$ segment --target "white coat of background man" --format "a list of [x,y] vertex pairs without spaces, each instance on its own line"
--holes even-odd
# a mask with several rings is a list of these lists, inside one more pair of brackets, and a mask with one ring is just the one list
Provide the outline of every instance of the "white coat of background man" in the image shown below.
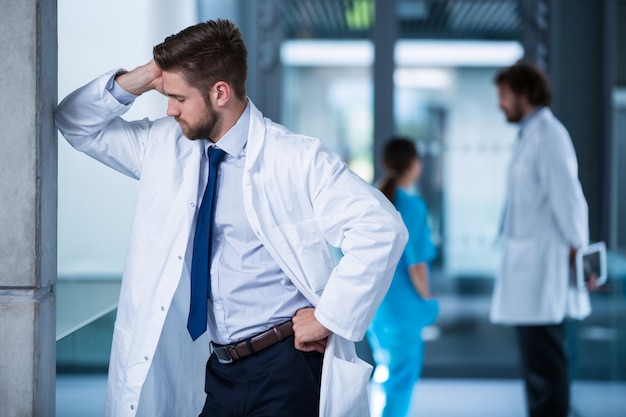
[[[361,340],[377,308],[383,298],[407,239],[407,232],[398,213],[383,195],[358,177],[317,139],[298,135],[263,117],[246,95],[247,53],[239,28],[225,19],[195,24],[154,47],[154,60],[131,71],[113,70],[67,96],[56,110],[56,125],[72,146],[118,171],[139,180],[138,194],[115,326],[105,408],[105,416],[238,416],[361,417],[369,415],[366,389],[371,367],[356,357],[353,341]],[[204,272],[205,286],[200,334],[186,328],[190,315],[190,280],[196,267],[195,238],[212,229],[212,249],[201,251],[211,262]],[[125,121],[122,117],[137,97],[153,89],[168,96],[167,117],[156,120]],[[195,228],[208,179],[217,172],[213,228]],[[209,156],[224,151],[226,155],[213,172],[208,163]],[[328,244],[341,249],[344,255],[335,266]]]
[[566,129],[550,110],[552,94],[547,77],[533,65],[521,62],[499,72],[495,77],[500,107],[509,122],[521,124],[508,172],[507,194],[501,232],[502,262],[495,286],[491,310],[491,322],[515,326],[520,353],[529,415],[533,417],[568,417],[570,401],[570,383],[567,353],[565,347],[565,322],[567,318],[582,319],[591,313],[587,289],[578,289],[570,279],[570,270],[576,249],[588,244],[588,208],[578,177],[578,167],[574,147]]

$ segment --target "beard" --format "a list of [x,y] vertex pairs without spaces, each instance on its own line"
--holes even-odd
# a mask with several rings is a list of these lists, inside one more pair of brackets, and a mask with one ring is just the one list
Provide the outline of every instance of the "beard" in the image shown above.
[[506,118],[508,122],[516,123],[521,121],[523,118],[523,112],[521,104],[519,101],[516,101],[513,107],[504,111]]
[[200,123],[192,127],[187,121],[179,117],[176,117],[176,121],[180,124],[184,136],[190,140],[205,139],[210,139],[213,133],[219,119],[219,116],[210,103],[211,102],[207,102],[207,107]]

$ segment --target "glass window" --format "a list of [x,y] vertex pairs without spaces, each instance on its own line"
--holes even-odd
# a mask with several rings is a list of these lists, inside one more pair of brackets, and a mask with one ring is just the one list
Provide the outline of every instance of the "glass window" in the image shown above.
[[[429,208],[434,241],[441,249],[444,270],[447,276],[477,275],[492,276],[497,257],[495,241],[503,198],[505,173],[516,128],[507,124],[497,106],[496,90],[492,80],[498,65],[508,65],[521,57],[520,45],[513,42],[434,42],[414,42],[402,41],[397,44],[394,83],[396,88],[394,109],[396,132],[414,139],[424,161],[424,173],[418,188]],[[371,63],[374,56],[370,42],[340,41],[289,41],[283,48],[283,121],[292,130],[317,137],[342,156],[350,167],[367,181],[373,181],[373,119]],[[426,57],[419,60],[414,54]]]

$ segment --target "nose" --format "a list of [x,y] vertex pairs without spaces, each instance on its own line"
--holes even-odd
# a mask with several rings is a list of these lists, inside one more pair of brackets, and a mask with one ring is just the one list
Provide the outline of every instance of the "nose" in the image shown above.
[[172,117],[176,117],[180,116],[180,110],[177,105],[175,100],[169,97],[168,101],[167,112],[167,116]]

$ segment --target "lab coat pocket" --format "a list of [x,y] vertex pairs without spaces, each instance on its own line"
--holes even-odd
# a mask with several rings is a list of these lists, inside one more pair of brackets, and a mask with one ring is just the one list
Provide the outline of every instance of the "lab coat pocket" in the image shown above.
[[369,407],[367,387],[372,370],[372,366],[356,356],[353,342],[332,335],[333,340],[328,343],[324,361],[322,392],[322,402],[320,412],[320,417],[369,417]]
[[502,275],[508,280],[512,281],[533,279],[537,277],[539,267],[537,254],[538,248],[536,241],[532,239],[525,239],[507,238],[503,240],[503,250]]
[[353,362],[335,358],[333,362],[331,381],[334,387],[343,386],[342,392],[338,392],[335,388],[329,395],[326,405],[324,417],[364,417],[369,416],[369,405],[367,391],[367,386],[372,370],[371,366],[358,358]]

